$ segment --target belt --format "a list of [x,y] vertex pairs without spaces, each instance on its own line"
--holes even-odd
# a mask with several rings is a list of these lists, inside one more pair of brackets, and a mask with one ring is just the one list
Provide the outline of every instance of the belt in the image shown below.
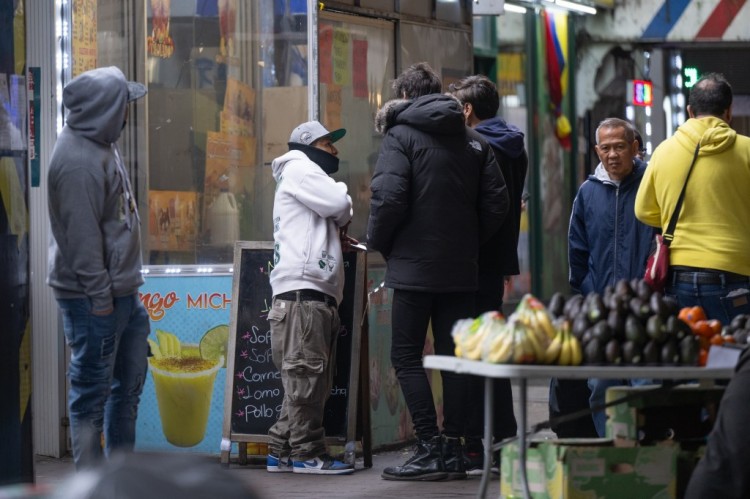
[[713,285],[740,283],[744,282],[750,284],[750,277],[730,272],[711,269],[689,267],[673,266],[671,269],[673,282],[704,284],[715,284]]
[[313,301],[322,302],[329,306],[337,307],[336,299],[325,293],[316,290],[308,289],[301,289],[303,290],[289,291],[276,295],[275,298],[290,301]]

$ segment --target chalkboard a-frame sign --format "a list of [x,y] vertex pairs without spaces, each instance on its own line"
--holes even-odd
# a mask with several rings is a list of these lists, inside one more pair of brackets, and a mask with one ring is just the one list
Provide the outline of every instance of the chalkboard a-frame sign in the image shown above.
[[[267,316],[273,298],[269,278],[273,265],[273,242],[238,241],[235,246],[230,329],[224,403],[224,418],[221,448],[221,462],[228,465],[232,441],[244,446],[247,442],[268,443],[268,431],[278,418],[283,398],[283,390],[280,375],[272,361],[271,334]],[[336,368],[331,394],[325,406],[324,423],[327,441],[339,444],[357,440],[357,409],[361,356],[364,279],[366,268],[366,254],[361,252],[344,253],[345,271],[344,299],[338,308],[341,321],[341,328],[337,346]]]

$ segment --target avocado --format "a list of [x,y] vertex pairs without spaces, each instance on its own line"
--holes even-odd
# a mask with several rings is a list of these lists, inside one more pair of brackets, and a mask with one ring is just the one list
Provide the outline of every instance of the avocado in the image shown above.
[[655,365],[659,363],[660,355],[660,348],[659,344],[655,341],[651,339],[643,348],[643,360],[644,364],[649,365]]
[[625,326],[625,321],[626,315],[620,311],[616,309],[611,309],[608,315],[607,323],[612,331],[614,337],[620,340],[624,340]]
[[615,284],[615,294],[622,297],[627,298],[631,298],[634,294],[633,289],[632,289],[628,280],[622,279]]
[[632,278],[629,282],[630,286],[632,290],[632,294],[633,296],[637,296],[637,292],[640,280],[640,279],[636,277],[637,278]]
[[592,338],[584,348],[584,363],[587,364],[595,364],[593,365],[603,364],[605,360],[603,343],[602,343],[596,338]]
[[644,321],[648,318],[650,312],[650,308],[648,302],[644,302],[641,298],[635,297],[629,300],[629,308],[632,314]]
[[691,334],[681,339],[679,345],[680,363],[681,365],[694,366],[698,364],[699,345],[699,341],[697,337]]
[[617,365],[622,364],[622,348],[618,340],[613,338],[606,344],[605,349],[605,357],[608,364]]
[[563,311],[565,304],[565,299],[561,292],[555,292],[552,296],[549,303],[548,307],[548,311],[553,318],[557,318],[563,315]]
[[573,321],[579,313],[582,304],[584,299],[582,295],[574,295],[566,301],[563,310],[563,314],[567,320]]
[[590,324],[587,314],[583,313],[579,313],[575,318],[573,322],[571,331],[578,339],[582,338],[584,332],[589,328]]
[[669,315],[670,315],[668,307],[664,304],[662,293],[656,291],[652,293],[649,302],[649,306],[652,314],[658,315],[662,320],[666,320]]
[[593,327],[593,335],[602,345],[606,345],[613,337],[613,332],[604,318],[596,323]]
[[585,331],[579,339],[580,342],[583,349],[594,337],[594,334],[593,327],[586,329]]
[[631,341],[626,341],[622,346],[622,353],[623,361],[625,364],[636,365],[640,365],[642,358],[642,352],[640,347],[635,343]]
[[675,336],[677,340],[681,340],[687,336],[693,336],[692,330],[690,326],[680,318],[676,317],[674,322]]
[[634,314],[629,314],[626,319],[625,326],[625,335],[626,339],[638,345],[642,345],[647,341],[648,337],[644,328],[640,320]]
[[604,317],[606,310],[603,300],[601,296],[596,293],[591,299],[587,300],[588,306],[587,312],[589,319],[591,323],[595,323]]
[[665,327],[661,317],[657,313],[648,318],[646,325],[646,331],[649,337],[654,341],[658,343],[662,343],[666,338]]
[[602,299],[606,307],[607,306],[608,307],[609,302],[611,298],[615,294],[613,286],[608,284],[609,285],[606,285],[602,294]]
[[662,345],[660,355],[661,359],[661,363],[665,365],[678,365],[680,362],[680,355],[678,351],[677,344],[676,340],[669,340]]
[[647,303],[648,303],[654,290],[650,286],[646,281],[641,279],[638,282],[636,290],[636,295],[642,300]]

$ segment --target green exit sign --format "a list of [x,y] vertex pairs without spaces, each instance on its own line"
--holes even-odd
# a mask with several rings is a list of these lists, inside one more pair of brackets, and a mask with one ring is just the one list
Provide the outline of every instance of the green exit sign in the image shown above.
[[684,88],[692,88],[700,77],[699,73],[697,68],[693,67],[685,67],[683,71],[684,79]]

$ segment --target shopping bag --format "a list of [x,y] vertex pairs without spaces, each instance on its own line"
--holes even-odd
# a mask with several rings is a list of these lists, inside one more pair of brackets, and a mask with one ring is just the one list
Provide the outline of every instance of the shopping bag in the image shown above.
[[644,279],[649,286],[655,291],[663,292],[667,281],[667,277],[669,266],[669,247],[664,240],[662,234],[656,234],[654,247],[647,261]]

